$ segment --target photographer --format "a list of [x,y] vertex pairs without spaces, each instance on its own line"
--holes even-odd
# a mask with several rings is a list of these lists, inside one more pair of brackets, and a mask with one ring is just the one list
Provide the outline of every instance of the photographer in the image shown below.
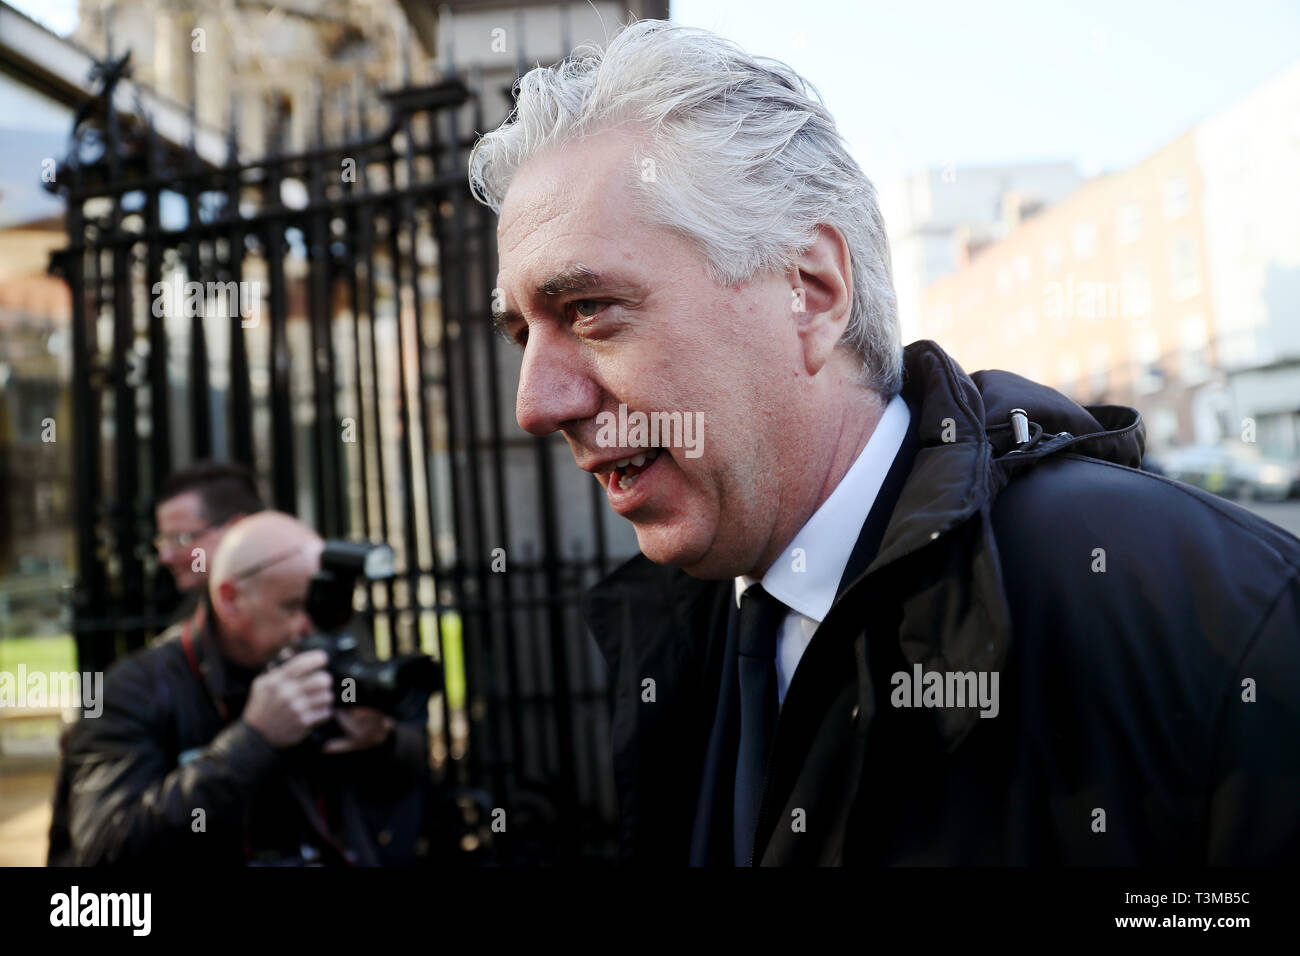
[[[316,649],[284,659],[290,646],[314,631],[305,601],[324,546],[313,530],[286,514],[262,511],[231,527],[213,559],[208,593],[193,616],[169,630],[161,642],[118,663],[106,677],[103,716],[80,721],[71,734],[60,772],[50,836],[50,864],[200,863],[393,865],[414,862],[430,779],[423,699],[399,720],[365,707],[338,708],[327,652]],[[310,735],[333,718],[344,735],[321,744]]]

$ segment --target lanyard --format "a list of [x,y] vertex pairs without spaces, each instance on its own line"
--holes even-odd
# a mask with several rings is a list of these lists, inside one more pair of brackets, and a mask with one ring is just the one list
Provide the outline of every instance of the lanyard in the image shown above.
[[229,722],[229,712],[225,701],[211,694],[203,677],[196,650],[193,634],[195,622],[201,630],[205,624],[206,612],[206,607],[201,603],[192,618],[187,618],[182,627],[181,643],[191,670],[214,702],[223,721]]

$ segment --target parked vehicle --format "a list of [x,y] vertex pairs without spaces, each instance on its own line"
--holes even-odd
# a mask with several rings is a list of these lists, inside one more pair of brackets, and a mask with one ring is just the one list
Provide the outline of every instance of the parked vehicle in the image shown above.
[[1175,449],[1158,458],[1158,464],[1168,476],[1226,497],[1281,501],[1300,493],[1300,462],[1288,461],[1263,455],[1252,445],[1236,444],[1231,446],[1196,445]]
[[1300,462],[1284,460],[1259,454],[1253,446],[1242,446],[1242,450],[1232,457],[1241,490],[1246,495],[1257,500],[1281,501],[1300,494]]

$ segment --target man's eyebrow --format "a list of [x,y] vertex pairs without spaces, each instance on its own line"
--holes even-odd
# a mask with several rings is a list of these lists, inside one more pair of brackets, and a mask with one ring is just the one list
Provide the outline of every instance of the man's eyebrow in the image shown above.
[[584,292],[600,285],[603,281],[600,275],[584,265],[576,264],[561,269],[538,285],[537,290],[540,295],[551,296],[565,293]]
[[[573,264],[559,270],[537,285],[536,290],[539,295],[550,297],[562,294],[581,293],[600,288],[616,288],[633,287],[637,284],[631,279],[618,274],[605,276],[581,264]],[[493,326],[499,335],[511,341],[509,326],[523,321],[523,315],[516,310],[507,308],[498,312],[494,310],[492,316]]]

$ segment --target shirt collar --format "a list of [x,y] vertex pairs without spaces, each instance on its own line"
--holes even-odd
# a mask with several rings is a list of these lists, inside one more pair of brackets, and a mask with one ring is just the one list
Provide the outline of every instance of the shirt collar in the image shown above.
[[[791,609],[820,624],[835,600],[839,584],[860,532],[906,435],[911,413],[901,395],[895,395],[887,405],[863,450],[830,495],[804,525],[761,579],[764,589]],[[743,575],[735,578],[735,596],[738,606],[742,593],[756,580]]]

